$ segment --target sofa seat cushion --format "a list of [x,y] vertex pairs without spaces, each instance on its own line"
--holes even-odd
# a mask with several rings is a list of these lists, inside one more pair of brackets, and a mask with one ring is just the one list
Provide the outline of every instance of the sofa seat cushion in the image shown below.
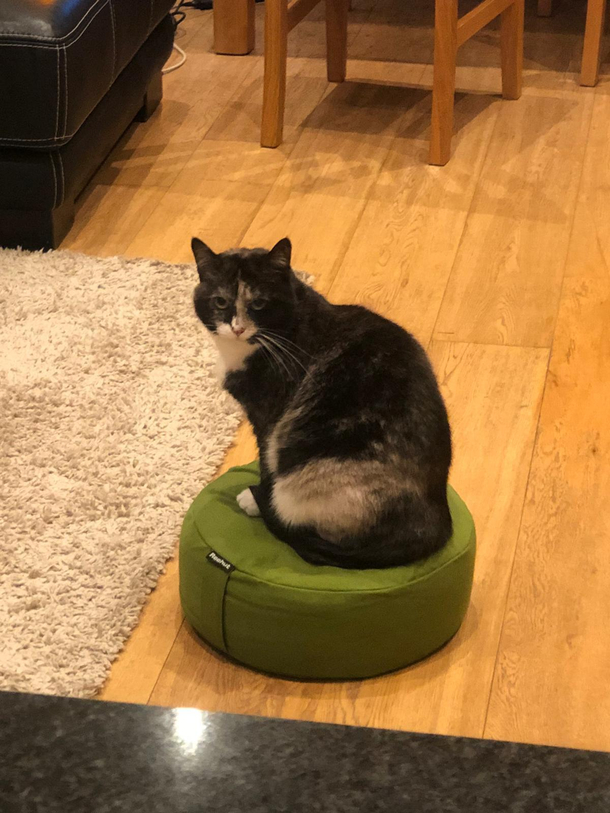
[[1,0],[0,9],[0,147],[40,148],[59,147],[70,140],[150,34],[172,7],[174,0]]

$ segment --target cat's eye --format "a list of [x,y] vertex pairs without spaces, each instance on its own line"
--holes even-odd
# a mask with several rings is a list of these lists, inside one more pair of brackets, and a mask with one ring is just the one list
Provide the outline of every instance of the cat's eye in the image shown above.
[[260,310],[264,308],[267,303],[268,302],[264,299],[260,298],[255,298],[257,299],[252,300],[250,304],[250,307],[255,310]]
[[214,306],[219,309],[226,309],[228,306],[228,300],[225,298],[220,296],[216,296],[211,300]]

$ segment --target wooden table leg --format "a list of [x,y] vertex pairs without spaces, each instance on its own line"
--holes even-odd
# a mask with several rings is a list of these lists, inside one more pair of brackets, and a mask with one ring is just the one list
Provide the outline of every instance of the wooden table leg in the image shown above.
[[288,21],[286,0],[266,0],[265,9],[264,81],[261,138],[261,146],[274,148],[282,144],[286,85]]
[[588,0],[581,72],[581,85],[588,86],[594,86],[598,80],[600,57],[601,41],[604,30],[604,26],[606,6],[606,0]]
[[515,0],[501,15],[501,54],[503,98],[515,100],[520,98],[522,86],[523,52],[524,17],[524,0]]
[[327,57],[327,71],[328,81],[339,83],[344,81],[346,77],[347,41],[348,22],[349,0],[326,0],[326,35]]
[[214,0],[213,8],[214,20],[214,49],[218,54],[243,55],[250,53],[254,48],[255,42],[255,24],[254,20],[255,0]]
[[435,35],[431,131],[429,159],[430,164],[442,166],[448,162],[451,154],[451,142],[453,133],[457,38],[458,0],[435,0]]

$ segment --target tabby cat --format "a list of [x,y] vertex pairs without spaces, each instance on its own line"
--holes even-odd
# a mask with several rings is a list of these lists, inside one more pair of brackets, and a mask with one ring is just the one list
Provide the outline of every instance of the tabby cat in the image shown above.
[[217,254],[196,237],[191,241],[200,281],[194,292],[195,311],[217,345],[223,387],[243,406],[255,432],[260,454],[261,483],[240,493],[238,503],[248,515],[261,515],[270,531],[310,563],[348,568],[383,568],[404,565],[435,553],[448,541],[453,529],[447,501],[447,482],[451,459],[451,435],[446,411],[432,368],[421,345],[405,329],[361,306],[332,304],[292,272],[290,241],[285,237],[272,249],[232,250]]

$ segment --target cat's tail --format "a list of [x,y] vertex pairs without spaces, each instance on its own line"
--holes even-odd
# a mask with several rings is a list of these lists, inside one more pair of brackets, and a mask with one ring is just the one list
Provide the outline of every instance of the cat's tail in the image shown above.
[[271,532],[294,549],[297,554],[308,563],[320,566],[324,565],[349,569],[376,569],[403,566],[434,554],[446,544],[452,533],[452,522],[446,498],[446,490],[440,499],[426,502],[412,495],[403,495],[403,500],[378,519],[375,527],[365,534],[343,539],[339,542],[323,538],[314,528],[301,526],[287,525],[282,522],[268,500],[264,499],[260,486],[254,486],[251,490],[260,509],[262,517]]
[[322,538],[313,530],[301,530],[293,529],[284,539],[304,560],[313,565],[325,565],[347,569],[377,569],[404,566],[432,555],[438,551],[447,543],[453,531],[450,514],[446,520],[430,524],[418,534],[416,527],[400,530],[396,528],[389,533],[382,533],[380,528],[363,538],[343,540],[339,543]]

